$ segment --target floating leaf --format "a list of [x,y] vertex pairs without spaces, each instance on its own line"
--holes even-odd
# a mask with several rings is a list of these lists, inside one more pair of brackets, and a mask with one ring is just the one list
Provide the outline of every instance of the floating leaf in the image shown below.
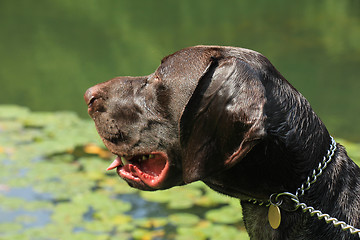
[[193,206],[197,198],[199,198],[202,194],[201,190],[196,188],[188,187],[190,188],[184,187],[175,187],[173,188],[168,190],[155,192],[140,192],[140,195],[145,199],[149,201],[151,201],[163,203],[168,203],[168,207],[172,209],[185,209],[189,208]]
[[116,215],[112,217],[109,221],[115,224],[116,225],[122,225],[128,223],[132,221],[132,217],[128,215],[125,215],[117,213]]
[[[34,239],[30,236],[26,234],[28,233],[21,233],[11,234],[1,235],[1,230],[0,233],[1,240],[31,240]],[[39,240],[43,240],[41,239],[36,239]]]
[[123,194],[132,194],[139,192],[137,189],[129,187],[129,186],[125,181],[121,179],[116,175],[112,176],[108,176],[98,183],[100,188],[106,189],[109,194],[116,194],[114,193]]
[[188,239],[195,240],[203,240],[207,239],[207,235],[202,231],[204,230],[194,227],[178,227],[177,230],[177,234],[175,238],[177,240],[190,240]]
[[65,239],[78,240],[90,239],[99,240],[108,240],[109,238],[108,234],[102,234],[100,233],[96,234],[89,232],[78,232],[74,233],[68,238]]
[[236,223],[242,220],[242,213],[241,209],[234,209],[233,207],[229,206],[224,206],[224,207],[217,209],[211,210],[206,213],[206,218],[211,221],[219,223],[223,223],[230,224]]
[[79,159],[78,158],[79,165],[80,163],[83,167],[83,169],[82,170],[86,172],[87,171],[92,171],[96,170],[102,172],[101,170],[103,169],[105,170],[107,166],[107,162],[102,159],[97,157],[90,156],[92,157],[83,157]]
[[168,208],[171,209],[178,209],[176,210],[184,209],[188,209],[192,207],[193,207],[194,203],[195,202],[189,199],[186,199],[186,198],[182,200],[178,198],[177,199],[173,198],[167,205]]
[[177,187],[172,189],[168,190],[171,197],[168,204],[168,208],[173,209],[185,209],[193,207],[198,199],[202,196],[202,191],[200,190],[201,189],[189,187],[191,188]]
[[45,225],[44,227],[38,228],[40,227],[26,229],[23,234],[27,236],[29,240],[37,239],[35,240],[47,240],[68,239],[74,239],[72,238],[73,232],[73,225],[66,223],[56,222],[54,223]]
[[73,197],[73,202],[77,205],[91,206],[95,211],[94,217],[98,219],[111,219],[122,213],[129,211],[131,208],[131,204],[117,199],[110,198],[106,195],[98,191],[96,192],[90,192],[83,194],[79,194]]
[[[127,183],[119,178],[114,171],[106,172],[105,168],[109,165],[109,152],[104,149],[93,122],[80,119],[73,113],[33,113],[25,108],[10,107],[6,109],[10,114],[4,114],[0,105],[0,162],[2,166],[0,170],[0,207],[7,214],[13,212],[18,215],[11,216],[16,221],[15,225],[0,225],[7,230],[4,234],[0,228],[0,239],[43,240],[74,239],[189,239],[238,239],[242,240],[249,239],[242,223],[241,208],[238,199],[227,197],[212,190],[200,181],[187,185],[163,191],[145,192],[129,187]],[[347,148],[350,156],[360,160],[360,144],[343,141]],[[38,222],[38,213],[46,212],[48,217],[42,217],[42,223]],[[14,195],[14,189],[22,194]]]
[[4,140],[6,136],[6,138],[14,138],[19,137],[12,134],[15,132],[21,132],[23,129],[23,125],[20,123],[16,121],[10,120],[1,120],[0,123],[0,131],[2,135],[2,140]]
[[145,229],[135,229],[132,233],[133,238],[137,240],[148,240],[155,239],[161,237],[163,237],[165,234],[166,233],[162,230],[156,230],[152,231]]
[[26,203],[27,202],[23,199],[22,199],[15,197],[6,197],[2,195],[0,195],[0,199],[1,207],[6,208],[4,209],[10,210],[17,209],[23,207]]
[[26,204],[23,205],[24,210],[31,211],[37,210],[40,209],[45,210],[45,209],[49,210],[53,208],[53,204],[51,202],[47,201],[27,201]]
[[88,206],[86,205],[68,203],[57,204],[51,217],[51,218],[54,223],[62,225],[74,226],[77,224],[81,223],[83,220],[83,215],[87,210]]
[[14,233],[21,230],[22,229],[22,225],[19,223],[0,223],[0,238],[3,233],[11,235],[10,234],[10,233]]
[[210,238],[211,235],[211,239],[214,240],[222,240],[226,239],[227,240],[242,240],[249,239],[247,235],[248,234],[243,234],[236,228],[231,226],[223,225],[215,225],[211,228],[209,228],[207,233]]
[[169,216],[169,219],[172,224],[180,226],[193,226],[199,222],[200,220],[201,219],[197,216],[193,214],[187,213],[176,213],[178,214],[173,214]]
[[171,200],[171,195],[165,190],[166,191],[148,192],[142,191],[140,192],[140,196],[148,201],[158,202],[161,203],[165,203]]
[[82,225],[77,226],[80,227],[84,227],[84,231],[92,232],[93,234],[98,233],[107,233],[111,231],[114,227],[114,224],[109,224],[109,222],[106,222],[94,220],[95,221],[87,221],[82,223]]
[[27,116],[30,112],[28,108],[23,107],[15,105],[0,105],[0,119],[16,119],[20,117]]
[[150,229],[157,228],[165,226],[168,222],[169,221],[165,218],[147,218],[145,219],[137,219],[135,222],[136,225],[142,227],[142,228],[146,228]]
[[[195,200],[196,205],[202,206],[205,207],[216,207],[217,205],[224,204],[228,204],[231,200],[231,198],[227,196],[222,195],[219,193],[209,188],[205,188],[207,189],[204,189],[205,193],[204,195],[196,199]],[[239,201],[238,204],[239,206]]]
[[22,223],[23,224],[27,224],[35,222],[38,219],[34,216],[26,215],[22,215],[17,217],[16,217],[15,221],[18,222]]
[[73,163],[75,159],[75,156],[70,154],[59,154],[61,155],[57,155],[51,156],[50,161],[53,163]]

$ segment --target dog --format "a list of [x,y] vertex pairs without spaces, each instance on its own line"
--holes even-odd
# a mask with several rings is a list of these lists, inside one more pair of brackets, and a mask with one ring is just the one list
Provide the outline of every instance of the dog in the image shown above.
[[[108,170],[114,169],[132,187],[149,191],[165,189],[200,180],[217,192],[239,199],[242,206],[245,226],[251,239],[290,239],[294,240],[317,239],[360,239],[356,231],[360,226],[360,169],[348,156],[343,146],[334,142],[324,124],[315,113],[308,102],[275,68],[266,57],[257,52],[242,48],[214,46],[195,46],[180,50],[162,59],[160,66],[151,75],[139,77],[118,77],[89,88],[84,95],[88,111],[105,146],[118,157],[110,164]],[[338,219],[353,227],[354,234],[340,226],[335,227]],[[327,223],[321,214],[326,214],[337,219]],[[321,213],[314,214],[319,209]]]

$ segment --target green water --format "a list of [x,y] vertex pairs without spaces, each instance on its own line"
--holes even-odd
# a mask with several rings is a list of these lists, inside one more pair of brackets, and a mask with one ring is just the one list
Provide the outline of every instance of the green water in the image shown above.
[[[199,182],[162,191],[148,192],[131,188],[112,171],[104,171],[113,159],[104,149],[91,121],[78,118],[75,114],[63,112],[51,113],[31,112],[24,107],[0,105],[0,240],[61,240],[65,239],[78,240],[88,239],[93,240],[135,240],[139,239],[166,240],[249,240],[242,219],[242,213],[239,200],[217,193]],[[349,155],[356,163],[360,164],[360,143],[355,143],[335,138],[346,147]]]
[[0,103],[14,103],[30,107],[33,110],[67,110],[76,111],[81,117],[86,117],[86,107],[82,98],[83,94],[88,87],[118,75],[143,75],[151,73],[159,64],[162,57],[184,47],[200,44],[230,45],[254,49],[266,55],[286,78],[307,98],[334,136],[360,142],[360,107],[359,102],[360,80],[360,2],[356,0],[287,1],[283,0],[231,0],[217,1],[213,0],[151,1],[111,0],[106,1],[92,0],[56,0],[50,1],[0,0]]
[[[0,105],[0,240],[61,240],[65,239],[78,240],[88,239],[101,240],[133,240],[142,239],[163,240],[180,239],[203,240],[213,239],[242,240],[249,239],[245,231],[239,199],[227,197],[213,191],[200,182],[193,183],[186,186],[176,187],[164,191],[148,192],[131,188],[112,171],[104,171],[113,158],[103,148],[91,121],[78,118],[75,114],[62,112],[52,113],[31,112],[24,107]],[[349,153],[355,157],[360,153],[358,145],[348,143],[356,150]]]

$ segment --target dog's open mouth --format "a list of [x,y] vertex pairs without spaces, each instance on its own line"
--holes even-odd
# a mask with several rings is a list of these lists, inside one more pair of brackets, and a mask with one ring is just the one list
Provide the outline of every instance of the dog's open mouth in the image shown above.
[[128,156],[118,156],[111,164],[106,170],[111,170],[116,168],[118,175],[130,183],[134,184],[141,188],[145,187],[149,187],[153,189],[157,189],[160,188],[166,177],[169,169],[168,158],[166,154],[157,152],[157,153],[146,154],[142,155]]

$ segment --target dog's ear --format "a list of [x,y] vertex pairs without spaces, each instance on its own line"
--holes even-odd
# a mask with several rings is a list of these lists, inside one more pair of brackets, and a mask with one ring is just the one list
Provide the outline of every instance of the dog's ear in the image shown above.
[[238,59],[232,57],[218,60],[212,59],[199,81],[192,95],[185,108],[180,120],[180,138],[182,149],[183,180],[187,183],[203,179],[216,172],[232,167],[242,159],[256,144],[265,135],[264,118],[265,90],[260,80],[260,76],[246,63]]

